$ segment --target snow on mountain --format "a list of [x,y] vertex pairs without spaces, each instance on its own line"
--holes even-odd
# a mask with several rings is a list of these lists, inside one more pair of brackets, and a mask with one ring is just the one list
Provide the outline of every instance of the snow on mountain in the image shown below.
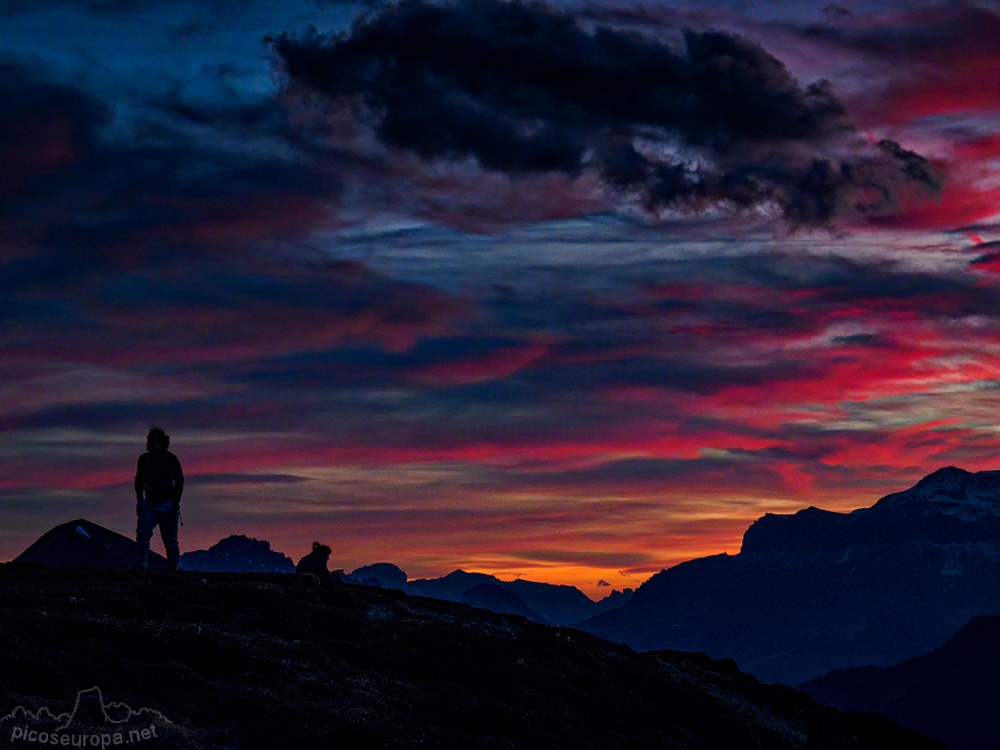
[[965,521],[994,520],[1000,517],[1000,471],[983,471],[972,473],[950,465],[938,470],[920,480],[914,487],[899,493],[891,494],[881,499],[874,508],[881,505],[898,508],[912,507],[918,504],[927,504],[921,512],[928,514],[936,512],[955,516]]

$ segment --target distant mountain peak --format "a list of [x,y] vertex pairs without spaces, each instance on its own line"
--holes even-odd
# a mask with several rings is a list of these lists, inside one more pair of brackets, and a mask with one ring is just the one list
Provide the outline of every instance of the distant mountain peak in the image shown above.
[[947,489],[964,491],[977,484],[977,474],[954,466],[947,466],[939,469],[922,478],[913,489]]
[[221,540],[207,550],[194,550],[182,554],[180,560],[181,567],[188,570],[226,572],[293,572],[295,568],[294,561],[282,553],[272,549],[268,541],[240,534],[233,534]]
[[1000,517],[1000,471],[981,471],[973,473],[954,466],[947,466],[939,469],[921,479],[916,485],[902,492],[890,494],[879,501],[873,508],[901,507],[932,503],[938,511],[970,521]]
[[959,467],[952,465],[948,465],[938,469],[925,476],[920,482],[935,480],[944,480],[956,478],[965,478],[974,476],[973,473]]
[[208,549],[209,552],[214,552],[226,555],[233,554],[244,554],[250,552],[266,553],[273,552],[269,542],[265,540],[261,540],[241,534],[238,535],[234,534],[219,541]]

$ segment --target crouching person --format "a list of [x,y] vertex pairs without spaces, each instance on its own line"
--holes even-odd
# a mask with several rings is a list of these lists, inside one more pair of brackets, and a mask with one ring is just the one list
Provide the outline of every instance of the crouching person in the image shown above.
[[315,575],[323,579],[339,578],[343,571],[341,570],[335,571],[336,575],[328,569],[328,561],[331,554],[331,547],[315,541],[312,546],[312,552],[301,558],[296,567],[296,573],[307,573]]

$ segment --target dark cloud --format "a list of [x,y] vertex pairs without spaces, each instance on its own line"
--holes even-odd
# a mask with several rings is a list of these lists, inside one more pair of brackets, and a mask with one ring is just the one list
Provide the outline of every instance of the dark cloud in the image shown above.
[[826,6],[823,10],[824,17],[829,21],[837,21],[846,16],[851,16],[851,11],[843,6],[833,3]]
[[89,158],[97,147],[96,130],[110,119],[108,107],[74,88],[45,81],[23,66],[6,63],[0,65],[0,197],[8,199],[16,193],[36,187],[44,180]]
[[711,487],[724,492],[732,493],[733,488],[740,487],[740,495],[747,496],[759,493],[787,493],[789,486],[786,470],[803,462],[795,457],[792,464],[783,456],[772,455],[768,452],[733,450],[711,457],[688,459],[646,457],[614,460],[590,468],[557,471],[525,477],[532,487],[571,487],[586,488],[593,491],[599,488],[629,488],[632,492],[644,488],[665,493],[682,492],[693,484],[705,488]]
[[328,152],[324,161],[301,160],[295,134],[288,130],[287,112],[273,102],[192,107],[177,98],[161,98],[140,114],[118,115],[99,95],[66,83],[54,82],[45,71],[14,63],[0,64],[0,259],[33,257],[34,264],[48,253],[53,265],[72,273],[90,275],[155,264],[166,257],[247,254],[274,241],[301,237],[317,226],[332,226],[340,184],[334,159]]
[[863,143],[825,80],[801,86],[779,61],[749,39],[727,33],[683,31],[683,48],[676,49],[646,36],[602,26],[588,32],[572,18],[545,5],[469,0],[443,6],[412,0],[359,20],[349,35],[281,34],[268,39],[291,81],[343,107],[362,105],[359,116],[369,119],[383,142],[428,158],[475,159],[482,167],[514,175],[553,171],[575,177],[588,170],[624,196],[633,196],[650,211],[777,206],[792,224],[825,225],[842,216],[882,215],[896,210],[899,187],[915,185],[936,192],[939,179],[925,159],[890,142]]
[[993,241],[995,242],[983,243],[976,248],[983,248],[991,251],[982,254],[970,261],[969,265],[974,268],[993,269],[1000,267],[1000,241]]
[[250,361],[255,363],[295,353],[320,352],[364,344],[392,351],[406,350],[422,337],[447,334],[455,321],[469,315],[468,302],[427,286],[393,280],[353,262],[318,264],[245,262],[241,268],[207,264],[193,272],[183,257],[172,263],[115,276],[83,280],[64,277],[60,297],[43,303],[36,298],[54,283],[48,278],[32,283],[22,276],[23,288],[11,291],[10,316],[0,334],[0,354],[16,351],[21,359],[46,360],[56,348],[66,360],[134,366],[181,368]]

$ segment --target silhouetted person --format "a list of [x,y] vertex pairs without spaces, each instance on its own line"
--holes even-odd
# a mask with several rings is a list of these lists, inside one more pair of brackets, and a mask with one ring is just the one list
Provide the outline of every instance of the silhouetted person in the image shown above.
[[170,570],[177,570],[179,555],[178,528],[179,506],[184,484],[184,476],[178,458],[168,450],[169,438],[163,430],[152,426],[147,437],[147,452],[139,457],[134,484],[137,501],[136,556],[136,567],[147,567],[151,539],[154,529],[158,524]]
[[304,556],[299,562],[296,567],[296,573],[310,573],[321,578],[332,578],[332,575],[327,566],[328,561],[331,554],[331,548],[318,542],[314,542],[312,548],[312,552]]

